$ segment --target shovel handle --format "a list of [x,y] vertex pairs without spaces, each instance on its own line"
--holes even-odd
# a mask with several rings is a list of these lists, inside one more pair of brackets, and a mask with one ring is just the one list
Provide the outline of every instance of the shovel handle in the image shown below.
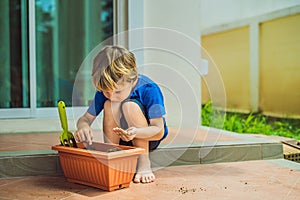
[[67,118],[66,113],[66,107],[64,102],[60,100],[59,102],[58,100],[58,107],[59,115],[61,123],[61,126],[63,130],[67,132],[68,130]]

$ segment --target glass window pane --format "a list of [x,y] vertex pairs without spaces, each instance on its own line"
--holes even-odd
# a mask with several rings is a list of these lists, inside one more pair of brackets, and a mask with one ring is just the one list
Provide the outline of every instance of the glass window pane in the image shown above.
[[[67,105],[72,105],[72,94],[79,97],[75,105],[87,105],[90,95],[81,96],[80,92],[76,93],[73,89],[75,78],[81,64],[90,51],[105,39],[113,34],[113,29],[113,9],[112,0],[59,0],[36,0],[36,50],[37,92],[37,107],[51,107],[56,106],[56,102],[60,99],[64,100]],[[93,92],[91,85],[89,85],[89,89]]]
[[28,69],[29,71],[28,58],[28,21],[27,0],[1,0],[0,3],[0,70],[0,108],[25,108],[29,107],[29,76]]

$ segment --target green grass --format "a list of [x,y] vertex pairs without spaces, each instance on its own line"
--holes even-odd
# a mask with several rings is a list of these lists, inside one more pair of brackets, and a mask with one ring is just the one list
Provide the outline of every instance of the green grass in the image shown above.
[[201,112],[202,120],[202,125],[205,126],[213,127],[222,129],[238,133],[251,133],[269,135],[273,135],[282,136],[295,139],[300,141],[300,119],[280,118],[272,117],[263,115],[259,113],[252,113],[248,114],[238,113],[233,113],[217,111],[212,108],[211,101],[202,106],[202,114]]

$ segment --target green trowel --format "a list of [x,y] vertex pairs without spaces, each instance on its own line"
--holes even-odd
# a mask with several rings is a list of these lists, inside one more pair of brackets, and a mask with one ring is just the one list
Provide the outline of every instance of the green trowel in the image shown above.
[[61,126],[63,130],[60,136],[60,139],[61,145],[66,146],[72,147],[76,147],[77,149],[77,145],[74,137],[72,133],[68,131],[68,127],[66,111],[66,107],[64,102],[60,100],[59,102],[58,100],[58,107],[59,115],[61,123]]

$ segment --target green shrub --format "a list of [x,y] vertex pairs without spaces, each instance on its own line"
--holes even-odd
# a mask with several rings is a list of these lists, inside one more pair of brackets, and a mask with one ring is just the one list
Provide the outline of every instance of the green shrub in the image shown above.
[[218,111],[217,109],[213,109],[211,101],[202,106],[202,111],[201,115],[202,119],[202,126],[208,126],[218,128],[230,131],[240,133],[251,133],[269,135],[274,135],[286,137],[293,138],[300,141],[300,119],[294,119],[278,118],[266,116],[259,113],[252,113],[248,114],[238,113],[233,113]]

